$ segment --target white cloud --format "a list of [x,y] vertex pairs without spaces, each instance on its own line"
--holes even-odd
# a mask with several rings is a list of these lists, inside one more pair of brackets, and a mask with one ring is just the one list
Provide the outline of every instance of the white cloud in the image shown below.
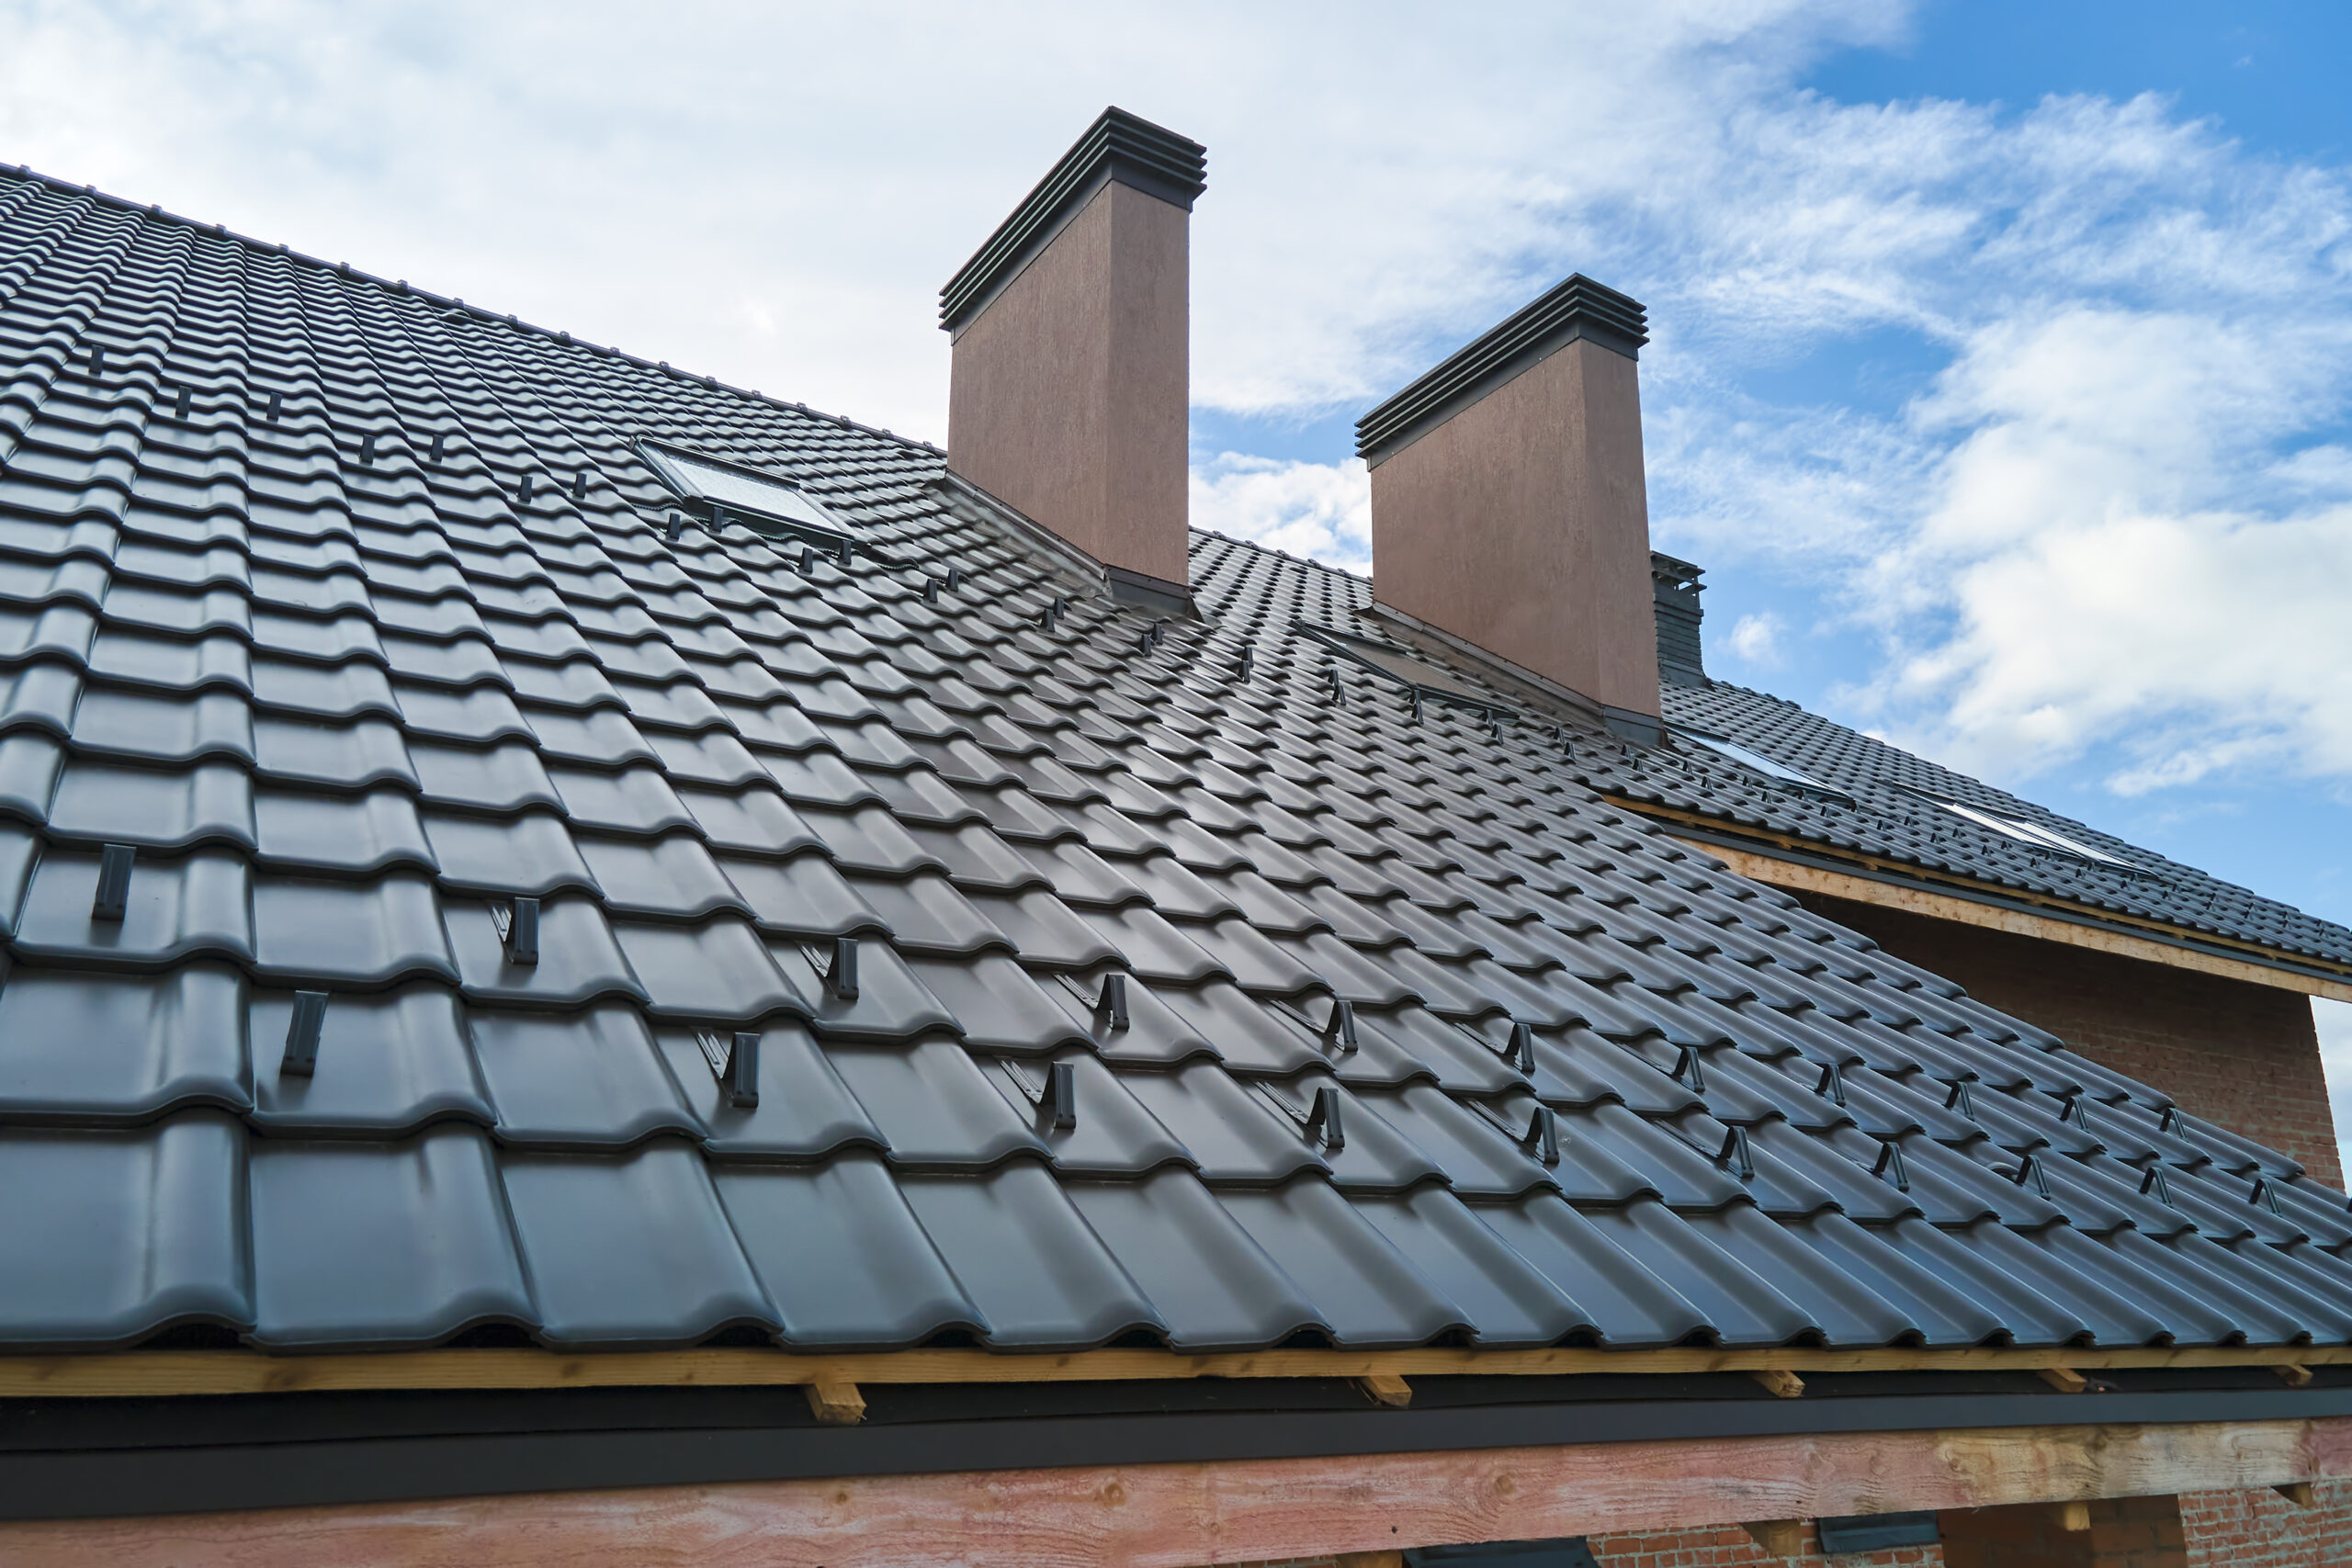
[[1360,458],[1332,465],[1225,453],[1193,466],[1191,483],[1191,515],[1193,525],[1363,572],[1370,570],[1371,556],[1369,490],[1366,467]]
[[1769,613],[1743,615],[1733,626],[1727,643],[1730,651],[1744,663],[1758,669],[1775,669],[1782,660],[1780,640],[1786,627],[1779,615]]
[[[2019,112],[1964,102],[1839,103],[1791,85],[1823,50],[1893,37],[1905,9],[1852,0],[1701,0],[1637,8],[1498,6],[1447,16],[1404,5],[1198,6],[1173,32],[1161,10],[1047,0],[1005,14],[942,5],[517,4],[0,0],[0,152],[51,172],[927,437],[944,437],[946,341],[934,325],[934,290],[1091,115],[1114,100],[1209,143],[1211,185],[1194,217],[1194,397],[1206,408],[1305,419],[1359,410],[1571,267],[1619,283],[1652,306],[1655,342],[1643,356],[1654,516],[1664,542],[1727,577],[1765,558],[1838,589],[1844,611],[1884,639],[1887,670],[1847,694],[1852,717],[1965,765],[2012,774],[2104,744],[2120,748],[2114,787],[2145,792],[2255,764],[2352,775],[2352,716],[2319,671],[2346,668],[2352,502],[2352,195],[2342,169],[2261,158],[2160,98],[2056,97]],[[1208,525],[1363,567],[1362,480],[1345,467],[1220,454],[1195,477],[1195,507]],[[1939,375],[1894,411],[1752,392],[1756,371],[1808,365],[1868,333],[1897,334]]]

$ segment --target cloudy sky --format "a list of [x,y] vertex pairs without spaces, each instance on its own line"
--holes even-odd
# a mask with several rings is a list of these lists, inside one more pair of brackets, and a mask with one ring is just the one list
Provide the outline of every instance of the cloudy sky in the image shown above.
[[[2333,73],[2352,51],[2352,10],[2319,4],[2010,0],[1724,0],[1649,5],[939,5],[301,4],[295,0],[0,0],[0,157],[901,431],[944,439],[947,341],[935,326],[935,289],[1102,104],[1115,102],[1207,143],[1211,182],[1193,220],[1195,520],[1357,568],[1368,562],[1363,475],[1348,459],[1350,422],[1378,397],[1571,269],[1600,276],[1648,304],[1656,339],[1642,362],[1657,542],[1709,568],[1708,660],[1715,673],[1777,692],[2312,910],[2352,922],[2352,121]],[[2352,1008],[2321,1008],[2351,1097]]]

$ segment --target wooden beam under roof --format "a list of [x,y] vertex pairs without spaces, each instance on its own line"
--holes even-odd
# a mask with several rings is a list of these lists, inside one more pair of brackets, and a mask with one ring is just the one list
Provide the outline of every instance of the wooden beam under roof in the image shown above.
[[18,1568],[101,1562],[120,1568],[636,1568],[642,1563],[736,1568],[1171,1568],[1397,1551],[1404,1547],[1668,1529],[1684,1529],[1881,1512],[2026,1505],[2065,1506],[2098,1498],[2300,1485],[2352,1476],[2352,1417],[2240,1423],[2132,1424],[1673,1440],[1317,1458],[1036,1469],[666,1486],[188,1515],[0,1522],[0,1560]]
[[964,1349],[916,1349],[840,1355],[806,1355],[763,1348],[577,1353],[538,1349],[455,1349],[346,1354],[276,1355],[246,1350],[134,1351],[0,1358],[0,1397],[123,1397],[382,1390],[774,1386],[846,1387],[866,1384],[1003,1384],[1203,1379],[1340,1379],[1396,1391],[1419,1377],[1744,1373],[1797,1390],[1811,1374],[1929,1371],[1957,1372],[2249,1368],[2297,1370],[2352,1363],[2352,1346],[2194,1348],[1715,1348],[1489,1350],[1431,1348],[1369,1352],[1299,1348],[1196,1356],[1146,1348],[1039,1354]]

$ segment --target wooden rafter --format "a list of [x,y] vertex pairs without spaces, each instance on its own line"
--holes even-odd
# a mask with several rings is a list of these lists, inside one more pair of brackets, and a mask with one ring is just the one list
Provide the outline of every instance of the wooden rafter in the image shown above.
[[2313,1367],[2352,1364],[2352,1346],[2171,1348],[1713,1348],[1474,1350],[1431,1348],[1362,1352],[1306,1349],[1192,1356],[1146,1349],[1105,1349],[1057,1355],[935,1348],[819,1357],[758,1348],[570,1354],[538,1349],[475,1349],[280,1356],[241,1350],[141,1351],[0,1359],[0,1397],[145,1396],[408,1389],[856,1385],[895,1383],[1007,1383],[1224,1378],[1339,1379],[1401,1389],[1404,1379],[1434,1376],[1561,1376],[1597,1373],[1678,1375],[1715,1372],[1762,1375],[1769,1386],[1802,1388],[1806,1374],[1884,1371],[2016,1371],[2249,1368],[2277,1369],[2289,1382]]

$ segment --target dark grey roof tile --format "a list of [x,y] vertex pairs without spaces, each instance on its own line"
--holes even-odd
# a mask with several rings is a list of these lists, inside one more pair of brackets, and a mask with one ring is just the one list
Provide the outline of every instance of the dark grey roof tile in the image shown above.
[[886,810],[874,807],[845,812],[803,807],[801,814],[810,829],[823,840],[835,862],[844,869],[903,877],[926,869],[945,870],[944,863],[923,851]]
[[[1525,1082],[1521,1074],[1503,1062],[1498,1051],[1462,1028],[1411,1002],[1399,1007],[1375,1011],[1358,1010],[1356,1021],[1359,1037],[1367,1052],[1385,1047],[1435,1078],[1441,1087],[1456,1093],[1489,1093]],[[1409,1075],[1392,1071],[1381,1075],[1385,1081]],[[1539,1070],[1544,1055],[1539,1048]]]
[[1585,1216],[1620,1250],[1636,1261],[1645,1271],[1697,1308],[1712,1336],[1726,1345],[1776,1345],[1821,1329],[1809,1311],[1659,1201],[1642,1199],[1621,1209],[1589,1211]]
[[936,954],[974,953],[991,947],[1005,952],[1014,951],[1014,939],[937,872],[927,872],[902,881],[878,877],[858,877],[849,883],[855,897],[878,915],[894,945],[905,952]]
[[615,912],[694,920],[724,909],[750,914],[745,899],[728,880],[699,838],[680,833],[651,840],[615,840],[582,835],[576,844],[603,891],[607,908]]
[[206,954],[250,961],[254,943],[248,916],[248,871],[243,860],[225,851],[205,850],[175,858],[141,854],[131,871],[125,916],[120,921],[96,921],[92,914],[98,876],[98,854],[54,846],[42,855],[21,903],[13,939],[20,953],[71,963],[153,966]]
[[207,840],[224,840],[248,848],[254,842],[254,804],[248,773],[225,761],[198,763],[184,772],[123,767],[94,762],[75,762],[66,767],[48,809],[48,828],[56,836],[167,847],[185,846]]
[[417,789],[419,783],[397,728],[386,722],[367,719],[346,726],[266,716],[253,724],[249,750],[262,775],[296,783],[356,789],[376,783],[395,783]]
[[876,1156],[854,1150],[814,1168],[733,1166],[714,1172],[714,1182],[745,1253],[779,1314],[782,1343],[795,1348],[888,1348],[922,1341],[944,1330],[959,1328],[985,1336],[989,1325],[927,1238],[892,1176]]
[[205,1103],[243,1111],[253,1100],[245,1063],[243,981],[233,970],[213,964],[196,964],[165,974],[134,978],[90,972],[16,967],[0,988],[0,1122],[56,1122],[92,1124],[144,1121],[173,1108]]
[[732,1048],[733,1030],[657,1030],[654,1038],[687,1105],[708,1131],[703,1142],[711,1154],[729,1159],[808,1161],[858,1144],[887,1148],[887,1141],[856,1101],[807,1030],[792,1019],[773,1017],[760,1025],[757,1049],[756,1105],[741,1107],[718,1076]]
[[726,855],[717,857],[722,870],[748,902],[755,919],[763,929],[796,936],[827,938],[854,931],[887,931],[883,919],[820,853],[803,853],[784,861],[755,860]]
[[502,1174],[544,1337],[549,1343],[582,1348],[690,1345],[727,1327],[750,1324],[775,1330],[776,1316],[751,1269],[693,1144],[664,1136],[622,1156],[511,1153],[501,1159]]
[[57,781],[63,769],[63,749],[51,736],[33,730],[17,730],[0,735],[0,812],[11,812],[38,821],[47,818]]
[[457,979],[431,883],[421,875],[394,874],[371,882],[328,881],[266,874],[254,878],[251,896],[254,964],[258,971],[293,982],[369,986],[416,975]]
[[[903,1036],[929,1028],[955,1029],[973,1049],[1032,1055],[1086,1041],[1086,1032],[1046,988],[1053,983],[1033,977],[1010,957],[991,952],[959,960],[888,958],[891,964],[902,964],[916,992],[894,1005],[899,1026],[888,1032]],[[830,1000],[820,1029],[826,1033],[845,1033],[845,1021],[874,1010],[865,990],[874,964],[861,951],[861,996],[854,1007]],[[871,1021],[862,1024],[865,1032],[875,1032]],[[890,950],[873,944],[886,957]]]
[[579,1015],[506,1012],[477,1008],[468,1017],[474,1055],[495,1108],[498,1137],[508,1145],[573,1149],[628,1146],[663,1132],[700,1137],[705,1126],[682,1100],[651,1035],[633,1008],[608,1001]]
[[1087,910],[1079,912],[1126,962],[1134,973],[1156,982],[1177,986],[1196,986],[1213,977],[1231,979],[1230,974],[1215,958],[1155,911],[1144,906],[1129,906],[1114,910]]
[[1317,1312],[1280,1268],[1199,1181],[1186,1171],[1167,1168],[1137,1183],[1067,1182],[1066,1194],[1167,1324],[1171,1347],[1188,1353],[1250,1348],[1280,1342],[1299,1329],[1320,1326]]
[[1221,1193],[1226,1209],[1283,1268],[1340,1346],[1357,1348],[1422,1344],[1448,1331],[1471,1329],[1471,1315],[1321,1178],[1309,1176],[1272,1190]]
[[260,861],[274,867],[368,874],[405,864],[431,872],[437,868],[434,853],[412,797],[391,788],[377,788],[359,795],[331,795],[264,788],[254,795],[253,805]]
[[1136,1282],[1110,1254],[1043,1165],[1017,1159],[983,1178],[910,1176],[900,1179],[899,1188],[928,1235],[987,1323],[983,1340],[993,1348],[1010,1349],[1080,1348],[1095,1346],[1135,1329],[1165,1331],[1165,1325]]
[[[1324,1064],[1329,1058],[1295,1012],[1271,1007],[1247,996],[1229,982],[1218,979],[1195,987],[1167,986],[1157,989],[1157,996],[1185,1027],[1208,1043],[1232,1071],[1251,1076],[1287,1076],[1307,1066]],[[1130,981],[1131,1013],[1136,982]],[[1317,1010],[1328,1021],[1328,1007]]]
[[822,844],[775,789],[754,784],[737,790],[716,790],[689,787],[676,793],[713,846],[782,858]]
[[1587,1313],[1484,1221],[1488,1211],[1466,1207],[1457,1197],[1438,1188],[1424,1188],[1402,1197],[1352,1199],[1354,1213],[1368,1222],[1429,1280],[1437,1281],[1477,1326],[1476,1342],[1481,1348],[1546,1346],[1578,1329],[1589,1329]]
[[[1512,1197],[1554,1183],[1552,1173],[1519,1143],[1516,1134],[1506,1134],[1492,1122],[1432,1084],[1421,1080],[1397,1089],[1357,1089],[1351,1095],[1428,1158],[1455,1191],[1468,1197]],[[1518,1118],[1518,1133],[1523,1133],[1528,1117]],[[1298,1080],[1301,1087],[1314,1080],[1311,1076]],[[1337,1179],[1346,1185],[1344,1167]]]
[[446,887],[481,892],[540,896],[570,887],[594,893],[598,886],[560,818],[546,811],[528,811],[504,819],[428,810],[421,818]]
[[560,897],[542,900],[538,961],[532,964],[511,964],[490,903],[454,898],[444,902],[443,919],[467,998],[477,1002],[558,1008],[578,1006],[608,995],[642,999],[646,993],[631,971],[599,906],[585,897]]
[[307,1075],[282,1070],[295,1000],[288,991],[254,993],[248,1014],[255,1124],[277,1134],[344,1136],[361,1132],[389,1134],[409,1132],[435,1121],[455,1117],[487,1126],[495,1116],[477,1069],[457,998],[447,987],[426,981],[387,992],[330,994],[311,1069]]
[[579,826],[650,836],[695,826],[694,819],[664,775],[650,767],[630,767],[616,773],[561,767],[548,770],[547,775],[560,796],[566,814]]
[[40,1201],[0,1203],[0,1275],[11,1282],[0,1295],[0,1337],[15,1344],[66,1348],[126,1346],[178,1323],[210,1323],[243,1330],[251,1325],[250,1250],[244,1215],[246,1139],[233,1120],[216,1110],[190,1110],[136,1132],[0,1130],[0,1191],[40,1194]]
[[510,742],[481,750],[418,742],[408,745],[408,757],[425,801],[503,813],[520,811],[535,806],[560,809],[563,805],[548,773],[530,747]]
[[[811,1005],[792,979],[787,979],[752,927],[742,919],[723,915],[696,929],[616,920],[610,928],[643,988],[649,1008],[656,1016],[691,1020],[759,1020],[775,1011],[807,1012]],[[541,963],[546,963],[543,933]]]
[[[1144,981],[1125,975],[1114,964],[1091,973],[1057,975],[1040,985],[1063,1006],[1097,1053],[1111,1062],[1166,1066],[1197,1057],[1217,1055],[1202,1034]],[[1114,973],[1121,976],[1126,1004],[1126,1019],[1124,1026],[1102,1005],[1105,983]],[[1237,1007],[1251,1005],[1235,994]]]
[[1204,1179],[1223,1191],[1231,1184],[1268,1185],[1304,1171],[1329,1171],[1324,1156],[1305,1136],[1303,1129],[1269,1103],[1242,1087],[1214,1063],[1197,1061],[1170,1072],[1134,1072],[1122,1075],[1122,1085],[1166,1130],[1190,1151]]
[[479,1129],[446,1125],[399,1144],[262,1140],[253,1154],[250,1175],[257,1344],[273,1348],[429,1345],[483,1323],[529,1324],[535,1317],[489,1141]]
[[246,698],[240,692],[209,691],[189,696],[165,695],[108,688],[92,688],[83,694],[78,705],[66,707],[76,751],[179,763],[205,755],[220,755],[249,761],[255,756],[255,728]]
[[653,731],[646,737],[658,752],[668,773],[679,779],[719,786],[735,786],[771,776],[735,735],[723,730],[709,730],[694,736],[667,731]]

